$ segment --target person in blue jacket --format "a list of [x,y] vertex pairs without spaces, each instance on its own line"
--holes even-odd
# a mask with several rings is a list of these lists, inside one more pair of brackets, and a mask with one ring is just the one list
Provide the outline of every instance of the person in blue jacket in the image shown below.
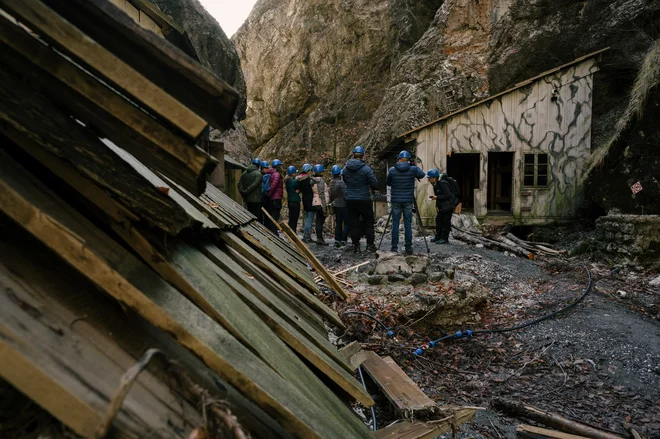
[[410,164],[411,154],[405,150],[400,152],[396,165],[389,170],[386,181],[387,185],[391,187],[390,194],[390,198],[392,213],[392,240],[391,251],[398,252],[399,234],[399,227],[401,215],[403,212],[405,235],[405,252],[410,255],[413,253],[412,242],[412,223],[413,207],[415,199],[415,181],[425,177],[425,173],[418,167]]
[[374,227],[375,219],[371,197],[370,190],[378,189],[378,182],[371,167],[364,163],[364,157],[365,151],[362,146],[356,146],[353,151],[353,158],[347,161],[346,165],[342,170],[343,179],[345,184],[345,197],[348,210],[351,229],[352,246],[347,247],[347,251],[353,250],[356,253],[360,251],[359,241],[363,233],[366,236],[367,244],[367,249],[375,252],[377,249],[374,243],[375,239]]

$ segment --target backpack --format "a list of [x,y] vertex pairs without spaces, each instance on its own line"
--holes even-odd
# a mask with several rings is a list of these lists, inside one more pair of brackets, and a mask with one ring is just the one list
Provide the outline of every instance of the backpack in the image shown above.
[[261,190],[263,194],[268,194],[270,190],[271,186],[270,179],[271,175],[269,174],[264,174],[262,177],[262,181]]
[[448,180],[450,190],[451,192],[454,197],[454,207],[458,206],[459,203],[460,205],[460,189],[459,185],[456,180],[451,177],[447,177],[447,182]]

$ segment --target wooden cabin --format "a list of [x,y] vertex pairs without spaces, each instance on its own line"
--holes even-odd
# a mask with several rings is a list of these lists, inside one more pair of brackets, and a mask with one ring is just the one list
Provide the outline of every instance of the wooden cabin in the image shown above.
[[[393,164],[399,151],[405,149],[415,153],[418,164],[425,170],[435,168],[455,178],[460,185],[464,211],[472,212],[485,223],[543,224],[570,221],[575,219],[583,198],[583,189],[580,184],[582,169],[591,151],[593,73],[598,72],[597,59],[605,50],[590,54],[517,84],[512,88],[399,135],[380,156]],[[428,199],[432,191],[428,182],[424,180],[417,186],[416,197],[425,225],[434,225],[435,205]]]

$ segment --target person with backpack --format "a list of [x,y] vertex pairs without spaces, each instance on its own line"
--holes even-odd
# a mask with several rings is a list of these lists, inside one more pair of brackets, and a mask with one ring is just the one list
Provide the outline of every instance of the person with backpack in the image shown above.
[[288,223],[291,229],[295,232],[297,231],[297,226],[300,215],[301,200],[299,187],[299,183],[295,175],[298,172],[294,165],[287,168],[287,175],[285,179],[285,185],[287,196],[287,204],[289,215]]
[[[267,161],[262,161],[261,165],[262,181],[261,187],[262,201],[263,207],[268,213],[272,215],[272,206],[271,201],[268,195],[270,191],[272,175],[275,171],[270,167],[270,163]],[[268,229],[274,233],[277,231],[276,227],[270,219],[265,215],[263,215],[263,223]]]
[[324,165],[318,164],[313,167],[314,176],[312,177],[313,205],[314,213],[316,217],[316,243],[319,245],[327,245],[327,244],[323,236],[323,228],[325,220],[328,215],[327,202],[328,198],[327,186],[323,177],[323,172],[325,172]]
[[452,190],[452,185],[447,175],[441,173],[436,169],[430,169],[427,174],[430,183],[433,185],[434,195],[430,196],[431,199],[436,201],[436,230],[435,237],[430,240],[439,244],[449,244],[449,236],[451,229],[451,221],[454,210],[457,204],[457,197]]
[[[281,214],[283,194],[284,194],[284,187],[282,175],[283,162],[278,159],[274,159],[271,164],[271,169],[270,188],[267,196],[270,202],[271,211],[268,211],[275,221],[279,223]],[[277,234],[278,230],[277,225],[273,223],[273,229],[271,230]]]
[[301,174],[296,177],[299,187],[303,208],[305,212],[305,219],[303,233],[303,242],[307,243],[311,242],[311,229],[314,218],[313,199],[314,198],[312,186],[313,182],[309,173],[313,170],[311,164],[304,164],[301,169]]
[[405,244],[405,250],[408,255],[413,255],[412,238],[412,225],[413,207],[415,200],[415,181],[424,178],[425,174],[420,168],[410,164],[411,154],[405,150],[400,152],[397,164],[388,171],[386,184],[391,187],[390,198],[392,213],[392,237],[391,252],[398,252],[399,234],[399,226],[402,213],[404,218]]
[[342,179],[342,171],[340,165],[334,165],[331,170],[333,178],[330,183],[330,202],[333,207],[335,214],[335,248],[340,248],[346,246],[346,242],[350,231],[350,227],[348,219],[348,209],[346,205],[345,192],[345,184]]
[[378,181],[371,167],[364,163],[364,157],[365,151],[362,146],[356,146],[353,151],[353,157],[348,161],[342,170],[345,187],[345,195],[349,216],[351,231],[352,246],[348,247],[346,251],[352,251],[358,253],[360,250],[359,242],[362,234],[366,236],[368,250],[373,252],[377,251],[375,244],[375,235],[374,231],[375,217],[370,193],[370,189],[375,191],[379,186]]
[[259,158],[254,158],[246,170],[241,176],[238,183],[238,190],[247,206],[248,211],[254,215],[259,222],[263,222],[263,217],[261,209],[262,205],[261,183],[262,179],[262,175],[260,171],[261,162]]

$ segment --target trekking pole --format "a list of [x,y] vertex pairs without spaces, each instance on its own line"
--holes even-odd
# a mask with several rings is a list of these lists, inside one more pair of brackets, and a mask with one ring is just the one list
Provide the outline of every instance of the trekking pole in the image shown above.
[[417,217],[419,230],[423,237],[427,250],[427,254],[431,255],[430,254],[430,249],[427,241],[425,231],[424,233],[423,226],[421,216],[417,203],[416,199],[414,199],[414,203]]
[[392,215],[392,210],[390,207],[390,211],[383,231],[381,235],[380,241],[377,249],[380,250],[384,237],[385,233],[386,235],[387,228],[391,219]]

